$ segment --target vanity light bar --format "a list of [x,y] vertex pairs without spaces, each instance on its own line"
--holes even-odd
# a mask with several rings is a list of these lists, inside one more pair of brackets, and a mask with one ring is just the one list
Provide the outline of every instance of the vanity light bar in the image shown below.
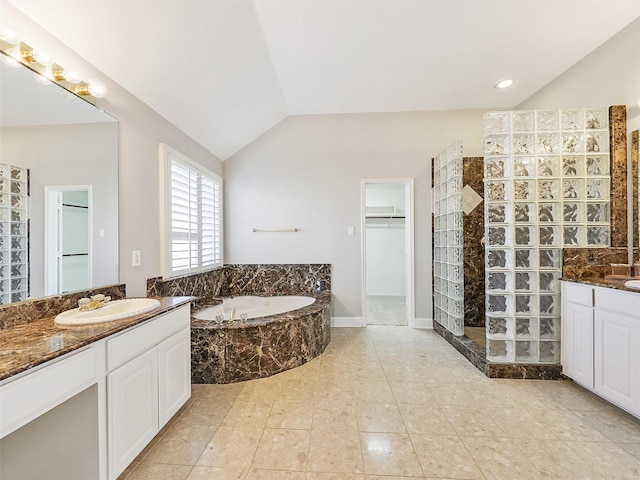
[[74,72],[66,70],[54,62],[47,56],[41,52],[35,50],[27,44],[21,41],[11,31],[5,30],[0,32],[0,53],[4,54],[3,61],[8,64],[22,65],[28,68],[45,79],[55,83],[70,92],[80,97],[95,106],[97,98],[101,98],[104,93],[103,89],[97,87],[86,82],[80,80]]

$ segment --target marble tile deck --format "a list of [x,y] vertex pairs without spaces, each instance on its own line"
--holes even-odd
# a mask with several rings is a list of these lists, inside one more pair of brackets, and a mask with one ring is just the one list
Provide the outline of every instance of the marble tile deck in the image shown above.
[[166,479],[173,480],[217,479],[270,480],[526,479],[588,479],[611,480],[640,478],[640,422],[569,381],[488,379],[434,331],[394,326],[370,326],[356,329],[333,329],[331,342],[325,353],[301,367],[264,379],[226,385],[194,385],[192,398],[118,480]]

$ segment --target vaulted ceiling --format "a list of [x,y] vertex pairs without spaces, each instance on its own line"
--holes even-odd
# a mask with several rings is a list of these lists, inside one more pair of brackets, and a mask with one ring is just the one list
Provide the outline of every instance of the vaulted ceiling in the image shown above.
[[[640,16],[640,0],[181,0],[8,0],[83,57],[223,160],[235,153],[289,115],[302,114],[508,108],[516,106]],[[513,87],[505,90],[494,89],[495,82],[508,76],[517,79]]]

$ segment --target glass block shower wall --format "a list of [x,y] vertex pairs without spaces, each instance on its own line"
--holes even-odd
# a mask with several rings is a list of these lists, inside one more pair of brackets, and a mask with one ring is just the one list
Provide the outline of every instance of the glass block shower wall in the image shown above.
[[500,112],[487,113],[484,117],[485,145],[485,212],[487,315],[487,360],[498,362],[535,363],[558,363],[560,352],[560,308],[559,297],[563,247],[607,247],[610,241],[610,190],[608,109],[573,109]]
[[0,163],[0,305],[26,300],[28,296],[28,274],[29,270],[28,259],[28,200],[29,188],[28,184],[29,170]]
[[454,142],[436,157],[434,161],[433,201],[434,221],[434,319],[453,334],[459,336],[464,335],[464,294],[462,184],[463,167],[462,142]]

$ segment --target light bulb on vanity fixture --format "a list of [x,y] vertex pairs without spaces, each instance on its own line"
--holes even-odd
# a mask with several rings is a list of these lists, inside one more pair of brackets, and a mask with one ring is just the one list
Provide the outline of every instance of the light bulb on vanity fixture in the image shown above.
[[36,79],[43,84],[55,83],[72,93],[95,105],[97,98],[101,98],[106,94],[103,86],[93,82],[89,83],[81,81],[78,75],[70,70],[66,70],[58,64],[54,62],[52,58],[41,50],[35,49],[21,40],[13,30],[6,28],[0,28],[0,51],[3,62],[11,66],[18,66],[22,65],[33,71]]

